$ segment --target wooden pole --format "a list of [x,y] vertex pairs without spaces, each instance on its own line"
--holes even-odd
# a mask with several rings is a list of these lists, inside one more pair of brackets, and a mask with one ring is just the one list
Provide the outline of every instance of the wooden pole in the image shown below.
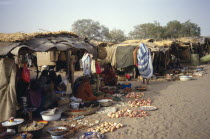
[[[97,81],[96,86],[96,90],[98,93],[100,84],[100,79],[99,74],[96,74]],[[98,62],[98,47],[96,48],[97,52],[97,56],[95,62],[99,63]]]
[[71,56],[70,61],[70,77],[71,87],[73,90],[74,78],[74,70],[75,72],[73,61],[74,63],[75,59],[73,56]]
[[71,94],[72,92],[72,90],[70,86],[72,85],[70,82],[71,78],[70,75],[71,77],[70,72],[71,72],[70,69],[70,63],[71,51],[67,51],[67,81],[66,94]]

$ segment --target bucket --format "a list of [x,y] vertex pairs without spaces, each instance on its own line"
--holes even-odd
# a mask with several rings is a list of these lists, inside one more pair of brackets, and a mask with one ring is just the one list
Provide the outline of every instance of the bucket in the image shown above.
[[202,63],[209,62],[210,60],[210,54],[207,55],[202,57],[201,56],[200,61]]
[[191,64],[194,66],[198,66],[200,62],[199,59],[199,54],[191,54]]

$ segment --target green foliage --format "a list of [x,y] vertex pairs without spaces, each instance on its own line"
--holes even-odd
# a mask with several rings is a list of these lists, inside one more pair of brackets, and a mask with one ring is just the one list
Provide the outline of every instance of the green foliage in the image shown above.
[[110,42],[114,43],[118,43],[122,42],[126,40],[126,37],[123,31],[119,29],[114,29],[110,31]]
[[187,21],[183,23],[178,22],[180,21],[175,20],[173,21],[168,22],[166,26],[160,26],[160,24],[158,22],[150,23],[141,24],[134,27],[134,30],[129,33],[129,37],[132,39],[143,39],[150,38],[159,39],[172,38],[187,37],[191,37],[200,36],[200,28],[197,24],[190,22],[190,20]]
[[115,43],[119,43],[124,41],[128,38],[129,39],[145,39],[149,38],[158,39],[177,38],[182,37],[193,37],[200,36],[200,28],[197,24],[193,23],[189,20],[183,23],[180,23],[180,22],[176,20],[168,22],[166,26],[161,26],[159,22],[155,21],[154,23],[149,23],[141,24],[134,26],[134,30],[129,33],[129,37],[126,37],[126,36],[122,30],[118,29],[114,29],[110,31],[109,32],[109,28],[108,28],[96,21],[94,21],[90,19],[82,19],[74,22],[72,26],[72,31],[76,33],[81,36],[88,38],[90,40],[92,39],[100,41],[110,42]]
[[73,23],[72,27],[72,31],[83,37],[85,37],[89,39],[99,40],[100,41],[104,41],[108,40],[110,36],[109,33],[109,29],[106,27],[102,25],[100,25],[100,23],[96,21],[94,21],[90,19],[80,19],[82,20],[78,20]]

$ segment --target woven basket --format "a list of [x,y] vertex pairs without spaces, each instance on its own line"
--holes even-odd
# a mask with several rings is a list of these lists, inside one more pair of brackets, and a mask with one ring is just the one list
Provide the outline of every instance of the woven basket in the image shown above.
[[83,116],[92,114],[96,113],[96,110],[97,112],[100,108],[100,106],[92,108],[88,108],[86,111],[76,112],[64,112],[63,114],[67,116],[79,116],[83,115],[85,115]]

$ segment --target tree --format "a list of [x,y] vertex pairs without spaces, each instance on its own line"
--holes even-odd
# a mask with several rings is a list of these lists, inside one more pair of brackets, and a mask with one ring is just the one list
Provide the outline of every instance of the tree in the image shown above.
[[94,21],[90,19],[83,19],[75,21],[72,25],[72,31],[83,37],[85,37],[91,40],[92,39],[100,41],[105,41],[109,39],[109,29],[106,27],[102,25],[100,25],[100,23],[96,21]]
[[184,37],[191,37],[200,36],[200,32],[201,30],[199,26],[197,24],[190,22],[190,20],[187,21],[182,24],[182,30],[181,30],[183,38]]
[[167,37],[174,38],[182,37],[182,31],[181,33],[182,27],[182,25],[179,21],[175,20],[173,21],[168,22],[166,28],[166,32],[165,33]]
[[119,29],[114,29],[110,31],[110,42],[114,43],[118,43],[122,42],[126,40],[126,37],[123,31]]
[[167,24],[165,27],[160,25],[158,22],[142,24],[135,26],[134,25],[134,30],[129,33],[129,37],[132,39],[144,39],[148,38],[161,39],[170,38],[187,37],[191,37],[200,36],[200,28],[197,24],[190,22],[190,20],[187,21],[183,23],[178,22],[180,21],[175,20],[167,23]]
[[135,26],[134,25],[134,30],[129,33],[130,38],[135,39],[139,39],[154,38],[158,39],[163,37],[164,32],[164,28],[162,26],[161,27],[159,23],[155,21],[154,23],[148,23],[142,24]]

